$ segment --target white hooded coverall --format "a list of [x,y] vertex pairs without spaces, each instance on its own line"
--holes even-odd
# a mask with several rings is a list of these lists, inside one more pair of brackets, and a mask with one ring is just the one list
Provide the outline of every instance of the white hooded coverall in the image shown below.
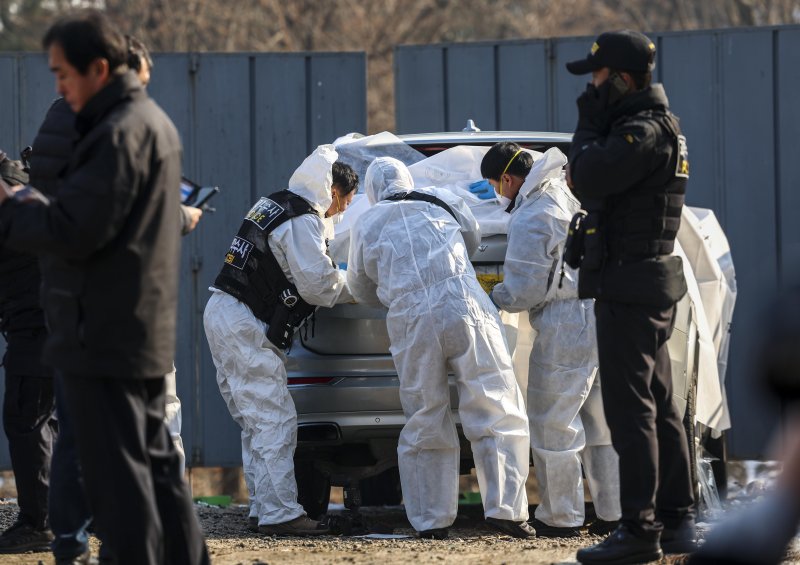
[[[305,514],[302,506],[298,504],[293,458],[296,446],[297,416],[287,385],[285,357],[266,337],[267,324],[255,317],[250,308],[229,294],[215,288],[205,310],[204,327],[217,373],[218,386],[232,417],[241,428],[243,468],[250,498],[250,517],[258,517],[259,525],[284,523]],[[332,164],[337,160],[337,154],[331,145],[324,145],[317,148],[300,166],[290,178],[288,190],[308,201],[320,215],[306,214],[292,218],[275,228],[268,236],[269,246],[289,281],[293,283],[304,300],[311,304],[328,307],[352,300],[346,286],[345,273],[335,268],[326,253],[323,216],[331,203]]]
[[581,207],[560,176],[567,157],[554,147],[538,158],[521,188],[510,218],[503,282],[494,287],[490,297],[498,307],[509,312],[529,311],[530,324],[537,332],[529,362],[527,404],[534,469],[539,485],[541,501],[534,514],[538,520],[555,527],[580,527],[584,524],[585,510],[581,468],[582,462],[598,518],[608,521],[618,520],[620,516],[618,460],[605,419],[597,374],[598,366],[593,300],[578,300],[576,272],[567,267],[562,288],[558,286],[562,255],[570,220]]
[[521,392],[515,379],[499,316],[477,281],[469,256],[480,244],[480,229],[464,201],[449,191],[426,188],[415,190],[435,195],[450,206],[458,220],[438,205],[418,201],[386,202],[387,196],[415,189],[407,167],[394,158],[381,157],[369,166],[363,183],[371,206],[353,227],[347,277],[352,294],[359,303],[386,306],[390,350],[400,379],[400,396],[407,422],[401,433],[398,448],[399,468],[406,514],[417,531],[450,527],[457,514],[459,463],[459,442],[450,406],[448,367],[455,372],[459,396],[459,414],[464,434],[471,444],[486,517],[519,521],[529,518],[525,484],[528,473],[528,426]]

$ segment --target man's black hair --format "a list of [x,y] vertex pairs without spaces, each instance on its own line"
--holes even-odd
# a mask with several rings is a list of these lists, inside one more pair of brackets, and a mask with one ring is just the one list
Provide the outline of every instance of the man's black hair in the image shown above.
[[514,159],[514,155],[522,148],[517,143],[511,142],[498,142],[492,146],[482,159],[481,166],[481,173],[484,178],[497,181],[503,173],[504,168],[506,173],[523,178],[527,177],[533,165],[533,158],[531,154],[525,151],[520,152]]
[[646,89],[651,84],[652,80],[652,72],[649,71],[645,72],[621,71],[613,69],[609,69],[609,74],[624,72],[630,75],[634,83],[635,87],[637,91]]
[[152,70],[154,63],[149,51],[142,41],[133,36],[127,35],[125,37],[127,41],[128,49],[127,66],[138,73],[142,69],[143,63],[147,63],[148,67]]
[[42,41],[44,49],[49,49],[51,45],[56,44],[60,45],[68,62],[82,74],[86,74],[90,64],[97,59],[107,59],[111,73],[116,71],[127,63],[128,55],[127,43],[123,35],[115,28],[104,14],[96,10],[85,10],[62,18],[55,22],[46,33]]
[[348,165],[340,161],[336,161],[332,166],[332,173],[333,179],[332,184],[338,186],[340,196],[344,196],[355,190],[358,186],[359,179],[357,173]]

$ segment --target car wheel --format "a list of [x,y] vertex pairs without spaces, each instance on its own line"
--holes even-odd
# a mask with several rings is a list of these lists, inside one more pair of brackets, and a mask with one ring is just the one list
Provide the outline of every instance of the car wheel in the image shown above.
[[295,475],[298,491],[298,501],[303,507],[309,517],[313,519],[317,519],[327,512],[330,496],[331,489],[330,478],[327,474],[315,468],[312,462],[296,462],[295,467]]
[[400,482],[399,471],[397,467],[393,467],[375,476],[362,479],[359,483],[360,492],[363,506],[393,506],[401,504],[402,496]]

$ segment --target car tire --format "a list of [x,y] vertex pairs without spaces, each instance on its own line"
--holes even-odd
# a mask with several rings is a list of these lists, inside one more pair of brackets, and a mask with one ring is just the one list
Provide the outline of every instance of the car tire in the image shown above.
[[393,467],[375,476],[362,479],[359,483],[360,492],[363,506],[395,506],[400,504],[402,500],[402,495],[400,483],[399,470],[397,467]]
[[317,519],[327,512],[330,496],[331,489],[330,478],[327,474],[317,469],[312,462],[296,462],[295,467],[295,475],[298,491],[298,501],[304,509],[309,517],[313,519]]

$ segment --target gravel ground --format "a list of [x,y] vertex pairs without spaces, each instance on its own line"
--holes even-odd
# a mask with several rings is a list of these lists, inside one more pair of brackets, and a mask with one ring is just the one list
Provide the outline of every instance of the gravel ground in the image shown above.
[[[376,565],[407,563],[498,564],[536,564],[573,563],[576,550],[601,540],[585,533],[579,538],[563,539],[541,538],[525,541],[498,534],[484,526],[479,506],[460,507],[460,513],[447,541],[408,539],[366,539],[353,537],[295,538],[275,538],[251,534],[246,528],[247,509],[243,506],[237,505],[226,508],[198,506],[197,510],[206,535],[212,563],[222,565],[264,565],[289,564],[320,565],[330,563]],[[413,531],[405,518],[402,508],[363,509],[364,522],[370,530],[392,531],[397,535],[413,535]],[[0,556],[0,564],[38,565],[53,563],[49,553],[31,553],[22,555]],[[1,501],[0,506],[0,528],[4,529],[12,523],[18,509],[14,501]],[[787,562],[800,564],[800,554],[796,543]],[[94,553],[98,550],[97,540],[92,538]],[[661,563],[676,563],[675,557]]]

